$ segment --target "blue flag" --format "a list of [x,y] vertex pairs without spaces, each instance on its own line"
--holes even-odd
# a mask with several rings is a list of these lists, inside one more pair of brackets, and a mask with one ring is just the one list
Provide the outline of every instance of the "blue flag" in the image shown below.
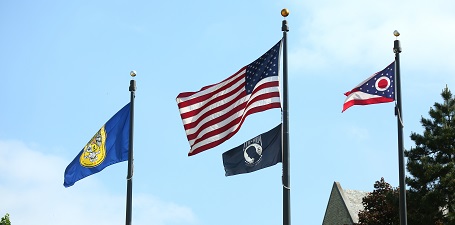
[[106,167],[116,163],[128,160],[130,123],[130,103],[128,103],[109,120],[106,123],[93,137],[68,166],[65,170],[64,179],[64,187],[70,187],[77,181],[91,175],[99,172]]
[[248,173],[268,167],[272,166],[282,161],[282,155],[281,124],[271,130],[247,141],[245,143],[222,154],[224,169],[225,167],[225,175],[228,176],[239,174]]

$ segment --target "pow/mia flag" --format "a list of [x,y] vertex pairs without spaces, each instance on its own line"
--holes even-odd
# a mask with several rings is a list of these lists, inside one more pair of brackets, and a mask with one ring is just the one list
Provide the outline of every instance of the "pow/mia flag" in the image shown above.
[[278,162],[282,162],[282,155],[281,124],[267,132],[259,135],[245,142],[245,143],[222,154],[224,169],[225,167],[225,175],[228,176],[239,174],[248,173],[268,167],[277,164]]

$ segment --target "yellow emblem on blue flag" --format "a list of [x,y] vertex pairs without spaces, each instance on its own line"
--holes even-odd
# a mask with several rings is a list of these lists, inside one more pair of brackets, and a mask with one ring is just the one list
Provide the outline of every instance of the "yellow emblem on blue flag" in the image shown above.
[[106,156],[106,149],[105,145],[106,139],[106,135],[105,126],[103,126],[93,137],[87,144],[84,148],[82,153],[80,157],[80,164],[85,167],[92,168],[90,167],[95,167],[101,164],[104,160]]
[[64,186],[67,187],[72,186],[77,181],[91,175],[99,172],[108,166],[120,162],[128,160],[130,127],[130,103],[128,103],[101,127],[101,129],[96,133],[67,167],[64,174]]

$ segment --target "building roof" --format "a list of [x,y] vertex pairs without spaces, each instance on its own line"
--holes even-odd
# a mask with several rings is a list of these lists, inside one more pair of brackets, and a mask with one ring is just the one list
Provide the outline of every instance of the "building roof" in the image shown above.
[[323,221],[323,225],[340,225],[358,223],[358,214],[360,210],[363,210],[362,198],[369,194],[366,192],[354,190],[343,190],[339,182],[334,182],[329,199]]

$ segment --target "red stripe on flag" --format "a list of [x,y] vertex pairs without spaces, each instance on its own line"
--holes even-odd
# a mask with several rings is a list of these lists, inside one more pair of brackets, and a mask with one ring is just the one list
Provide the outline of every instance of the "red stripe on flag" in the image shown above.
[[[224,91],[235,84],[236,83],[243,79],[244,80],[245,79],[245,75],[244,74],[240,76],[229,82],[225,84],[221,87],[205,94],[192,99],[190,99],[186,101],[178,103],[178,107],[181,108],[185,107],[202,102],[203,102],[209,99],[214,95],[216,94]],[[180,94],[177,98],[180,98],[189,97],[213,86],[217,85],[226,81],[234,77],[238,74],[243,70],[245,69],[241,69],[235,74],[222,82],[218,83],[214,85],[207,86],[201,89],[200,91],[196,92],[188,92]],[[230,94],[231,93],[227,93],[225,94],[219,97],[225,96]],[[239,87],[242,88],[241,84]]]
[[243,123],[246,116],[259,112],[265,111],[269,109],[276,108],[281,108],[281,104],[279,103],[273,103],[271,104],[254,108],[255,109],[249,111],[249,113],[244,116],[240,122],[238,128],[233,131],[226,136],[223,137],[213,142],[211,142],[207,144],[194,149],[188,153],[188,157],[199,153],[209,149],[215,147],[224,142],[230,138],[237,133]]
[[353,99],[348,101],[343,104],[343,108],[342,112],[343,112],[352,106],[357,105],[366,105],[373,104],[384,103],[393,102],[394,100],[394,99],[383,97],[376,97],[378,98],[362,99]]
[[[200,137],[198,137],[200,133],[205,129],[209,127],[220,123],[241,110],[246,109],[253,104],[258,101],[269,99],[276,97],[280,97],[278,92],[272,92],[270,93],[263,94],[256,97],[249,102],[244,102],[231,110],[229,112],[209,121],[201,126],[195,133],[190,134],[186,135],[189,141],[196,139],[193,145],[210,137],[214,135],[208,135],[210,134],[217,133],[221,133],[227,130],[233,126],[227,126],[230,124],[235,124],[239,123],[232,123],[237,120],[232,121],[226,125],[214,130],[207,133]],[[242,114],[241,117],[244,118],[253,113],[249,113],[252,111],[254,114],[256,107],[255,107]],[[279,108],[281,107],[278,102],[278,107],[272,107],[275,108]],[[263,106],[259,106],[259,108],[261,107]],[[271,108],[266,108],[269,109]]]

